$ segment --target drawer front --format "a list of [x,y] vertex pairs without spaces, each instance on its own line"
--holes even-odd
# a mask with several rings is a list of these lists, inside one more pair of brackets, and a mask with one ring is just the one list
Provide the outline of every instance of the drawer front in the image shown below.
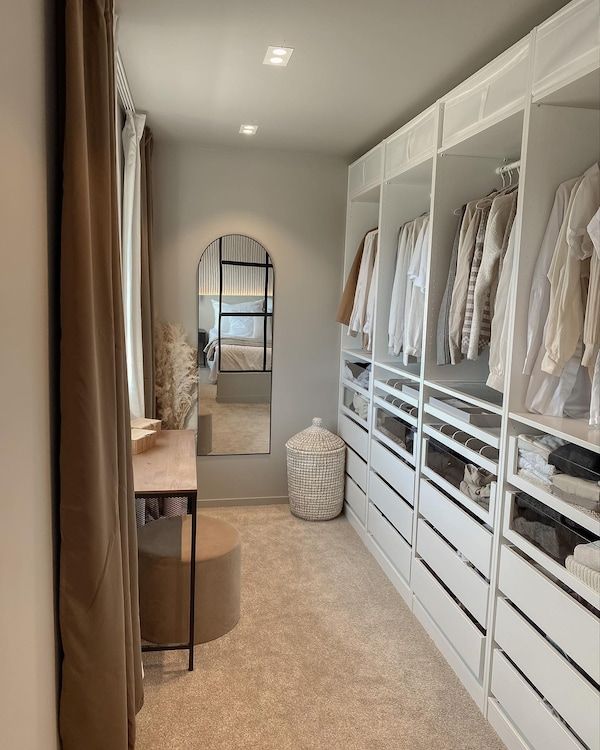
[[476,521],[427,481],[421,481],[419,511],[449,542],[469,559],[485,576],[489,578],[491,557],[492,537],[489,531]]
[[443,138],[442,147],[459,141],[462,134],[476,130],[478,125],[483,127],[487,119],[495,118],[524,106],[528,78],[530,38],[526,37],[497,58],[451,92],[444,100]]
[[495,641],[558,712],[584,742],[593,750],[598,750],[600,746],[600,693],[586,680],[530,625],[503,599],[499,599],[496,618]]
[[481,680],[485,639],[483,635],[445,591],[419,560],[415,560],[413,565],[411,585],[415,594],[453,647],[476,677]]
[[367,459],[368,445],[368,432],[353,421],[353,420],[340,413],[339,422],[339,433],[343,440],[361,457],[365,460]]
[[533,94],[535,98],[559,87],[563,82],[567,82],[598,67],[600,63],[600,36],[598,30],[598,0],[581,0],[577,2],[572,2],[537,28],[535,49]]
[[373,538],[389,559],[395,568],[408,583],[410,579],[411,548],[402,537],[386,519],[382,515],[373,504],[369,503],[368,529]]
[[349,476],[346,476],[345,487],[345,500],[357,516],[363,525],[366,524],[367,505],[366,496],[364,492],[360,488]]
[[453,549],[421,518],[418,523],[417,540],[417,549],[418,553],[435,573],[456,596],[483,627],[487,627],[487,617],[489,586],[477,572],[460,559]]
[[389,139],[386,144],[385,159],[385,173],[386,179],[391,178],[411,162],[415,162],[432,154],[435,146],[435,107],[431,107]]
[[508,547],[503,547],[501,554],[499,580],[499,589],[563,651],[571,657],[596,682],[600,682],[600,620]]
[[491,686],[492,693],[501,705],[505,712],[533,750],[583,750],[583,746],[580,744],[523,679],[501,652],[494,649]]
[[375,473],[371,471],[369,485],[369,499],[401,534],[410,543],[412,540],[412,530],[413,512],[412,507],[403,500]]
[[384,478],[386,482],[404,498],[409,504],[413,505],[415,473],[414,470],[377,441],[372,441],[371,450],[371,468]]
[[351,449],[347,449],[346,458],[346,472],[364,492],[366,492],[367,486],[367,463]]

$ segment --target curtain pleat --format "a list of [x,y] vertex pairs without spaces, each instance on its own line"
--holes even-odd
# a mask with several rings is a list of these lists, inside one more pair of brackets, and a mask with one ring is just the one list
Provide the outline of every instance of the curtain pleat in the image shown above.
[[137,545],[131,462],[130,421],[126,373],[117,198],[113,29],[113,0],[65,0],[65,92],[60,296],[61,316],[60,387],[60,566],[59,611],[63,651],[59,725],[64,750],[126,750],[135,746],[135,715],[143,703],[137,579]]
[[141,154],[141,304],[142,326],[143,362],[145,415],[154,419],[156,414],[154,384],[154,337],[153,314],[152,269],[153,235],[153,212],[152,167],[153,139],[151,128],[145,126],[143,133],[140,146]]

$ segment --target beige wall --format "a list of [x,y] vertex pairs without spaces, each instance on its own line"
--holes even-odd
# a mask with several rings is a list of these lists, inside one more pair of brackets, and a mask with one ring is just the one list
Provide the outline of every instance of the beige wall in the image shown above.
[[56,693],[50,456],[48,310],[48,257],[49,237],[47,176],[48,164],[46,73],[53,68],[48,34],[53,19],[45,18],[45,10],[52,4],[39,0],[21,0],[3,5],[0,27],[0,274],[0,488],[0,746],[17,750],[53,750],[56,746]]
[[274,365],[272,415],[272,455],[261,456],[202,457],[198,460],[200,495],[204,499],[267,498],[287,496],[284,443],[291,435],[309,425],[312,416],[322,416],[329,428],[336,428],[339,328],[334,321],[341,286],[346,186],[346,167],[341,160],[311,155],[240,149],[211,149],[183,143],[162,143],[158,138],[155,149],[155,202],[156,244],[154,278],[156,311],[159,319],[183,322],[192,342],[196,336],[196,286],[197,264],[204,249],[214,238],[227,233],[245,233],[262,242],[272,256],[275,272]]

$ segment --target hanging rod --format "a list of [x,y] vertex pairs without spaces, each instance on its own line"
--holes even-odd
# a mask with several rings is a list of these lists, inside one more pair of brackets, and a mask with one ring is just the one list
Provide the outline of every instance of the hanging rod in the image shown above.
[[499,175],[505,174],[505,173],[513,171],[520,168],[521,163],[520,159],[506,164],[502,164],[502,165],[496,168],[495,173]]

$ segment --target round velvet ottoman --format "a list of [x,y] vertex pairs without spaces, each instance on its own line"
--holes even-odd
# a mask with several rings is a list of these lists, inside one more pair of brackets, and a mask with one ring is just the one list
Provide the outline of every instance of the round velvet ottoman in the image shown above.
[[[152,521],[138,530],[140,619],[142,639],[158,644],[185,643],[189,638],[191,515]],[[197,533],[195,631],[195,643],[203,643],[222,636],[235,626],[240,616],[241,543],[238,531],[227,522],[198,514]]]

